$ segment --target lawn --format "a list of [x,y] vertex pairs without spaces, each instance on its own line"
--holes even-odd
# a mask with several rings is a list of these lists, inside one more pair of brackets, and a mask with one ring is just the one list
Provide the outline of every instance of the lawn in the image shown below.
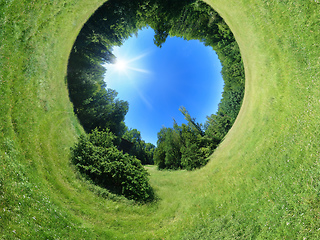
[[195,172],[179,171],[158,171],[152,166],[147,167],[151,175],[150,180],[159,198],[153,204],[139,205],[121,198],[114,200],[99,196],[98,191],[92,191],[92,186],[78,177],[69,161],[69,150],[79,134],[83,131],[72,111],[65,79],[69,52],[82,25],[86,20],[103,1],[99,0],[54,0],[48,1],[0,0],[0,216],[0,239],[256,239],[320,239],[320,168],[319,164],[320,110],[319,74],[320,70],[319,22],[320,2],[311,0],[207,0],[224,18],[234,33],[243,57],[246,74],[246,89],[244,103],[235,124],[206,167]]

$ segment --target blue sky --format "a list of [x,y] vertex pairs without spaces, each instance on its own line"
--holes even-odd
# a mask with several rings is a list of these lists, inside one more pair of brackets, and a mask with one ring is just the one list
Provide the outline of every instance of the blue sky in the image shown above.
[[162,126],[169,127],[173,127],[173,118],[177,121],[179,125],[186,122],[183,115],[179,112],[179,106],[185,106],[192,117],[196,118],[197,122],[205,123],[207,116],[216,113],[223,89],[223,81],[221,75],[221,64],[216,54],[211,47],[206,47],[198,41],[187,41],[180,38],[173,37],[169,37],[165,43],[161,48],[156,47],[153,42],[154,31],[150,28],[146,28],[138,32],[138,37],[129,38],[120,48],[114,48],[113,52],[117,59],[118,64],[105,64],[107,70],[105,78],[108,88],[114,89],[119,93],[118,98],[129,102],[129,110],[125,120],[126,125],[130,128],[135,128],[139,130],[143,139],[156,145],[157,135]]

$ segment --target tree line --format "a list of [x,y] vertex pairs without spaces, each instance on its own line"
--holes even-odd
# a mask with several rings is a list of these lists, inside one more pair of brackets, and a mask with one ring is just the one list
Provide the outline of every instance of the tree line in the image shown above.
[[[70,53],[67,78],[69,91],[69,95],[74,107],[74,111],[85,131],[89,133],[95,129],[103,130],[108,129],[118,137],[115,143],[119,149],[140,159],[143,164],[153,164],[153,153],[155,146],[142,140],[140,132],[136,129],[130,129],[125,125],[124,120],[129,108],[129,103],[117,98],[118,93],[115,90],[108,88],[104,80],[104,75],[106,70],[102,65],[105,63],[114,63],[116,59],[112,52],[113,47],[122,45],[124,41],[134,34],[145,25],[140,22],[136,15],[139,5],[133,1],[108,1],[96,11],[84,25],[79,34]],[[128,146],[124,147],[126,140],[132,143]]]
[[[217,53],[222,65],[222,69],[221,73],[224,80],[224,85],[221,102],[219,104],[217,112],[207,117],[207,121],[203,124],[197,123],[189,114],[185,108],[179,108],[188,123],[180,126],[174,121],[173,128],[167,128],[163,127],[158,134],[157,147],[154,154],[154,160],[160,169],[185,169],[190,170],[201,167],[207,163],[207,158],[214,150],[223,139],[232,126],[239,112],[241,106],[244,93],[244,84],[245,78],[243,64],[239,48],[231,31],[222,18],[209,6],[200,0],[183,2],[167,0],[167,1],[157,1],[157,3],[162,2],[159,7],[154,8],[152,14],[143,14],[148,23],[155,31],[154,41],[157,46],[161,47],[165,42],[168,36],[182,37],[186,40],[198,40],[206,46],[210,46]],[[168,6],[171,6],[168,12]]]
[[[75,113],[86,132],[90,133],[96,129],[112,133],[116,138],[111,142],[120,152],[128,154],[137,158],[144,164],[156,163],[160,169],[186,169],[191,170],[205,165],[208,157],[223,139],[235,120],[241,106],[244,90],[244,71],[239,49],[232,33],[225,22],[211,7],[199,0],[180,1],[176,0],[109,0],[96,11],[82,28],[73,46],[69,60],[67,78],[70,98],[73,104]],[[202,124],[196,122],[184,107],[179,108],[188,123],[180,126],[174,121],[172,128],[162,128],[158,134],[157,149],[153,144],[142,141],[140,132],[136,129],[129,129],[124,122],[125,116],[129,108],[129,103],[117,98],[117,92],[107,87],[104,81],[104,75],[106,70],[102,65],[106,63],[114,63],[116,59],[112,52],[113,46],[121,46],[124,41],[146,26],[153,28],[155,32],[154,42],[159,48],[164,44],[168,36],[182,37],[186,40],[198,40],[211,47],[217,53],[222,65],[222,75],[225,83],[221,101],[217,112],[207,117],[206,123]]]

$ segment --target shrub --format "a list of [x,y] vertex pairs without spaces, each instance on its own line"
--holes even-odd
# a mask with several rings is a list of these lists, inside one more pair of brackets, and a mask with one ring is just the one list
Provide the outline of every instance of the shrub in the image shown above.
[[120,151],[113,144],[116,138],[109,130],[101,131],[95,130],[87,135],[81,135],[77,143],[71,149],[71,159],[81,173],[85,175],[98,185],[107,189],[115,193],[124,195],[126,198],[144,202],[153,200],[154,194],[148,180],[148,174],[139,160]]

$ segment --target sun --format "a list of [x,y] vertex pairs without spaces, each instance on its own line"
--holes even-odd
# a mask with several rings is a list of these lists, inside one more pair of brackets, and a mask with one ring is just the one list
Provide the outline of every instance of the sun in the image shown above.
[[109,62],[107,62],[103,65],[107,71],[107,77],[109,77],[114,74],[117,76],[121,77],[125,76],[129,79],[131,77],[136,73],[151,74],[151,72],[143,68],[141,68],[141,65],[143,65],[145,61],[142,61],[143,58],[150,54],[150,51],[145,52],[140,54],[138,54],[135,56],[128,56],[128,54],[124,52],[124,53],[119,52],[118,48],[114,48],[115,61]]
[[126,70],[128,66],[127,67],[127,62],[123,60],[120,59],[115,62],[115,67],[117,71],[124,71]]
[[136,57],[129,59],[129,60],[125,58],[117,58],[113,65],[113,69],[117,72],[123,74],[123,73],[127,75],[129,71],[144,73],[150,73],[149,71],[138,67],[133,66],[135,65],[140,61],[137,61],[143,58],[150,53],[145,53],[143,54],[139,55]]

